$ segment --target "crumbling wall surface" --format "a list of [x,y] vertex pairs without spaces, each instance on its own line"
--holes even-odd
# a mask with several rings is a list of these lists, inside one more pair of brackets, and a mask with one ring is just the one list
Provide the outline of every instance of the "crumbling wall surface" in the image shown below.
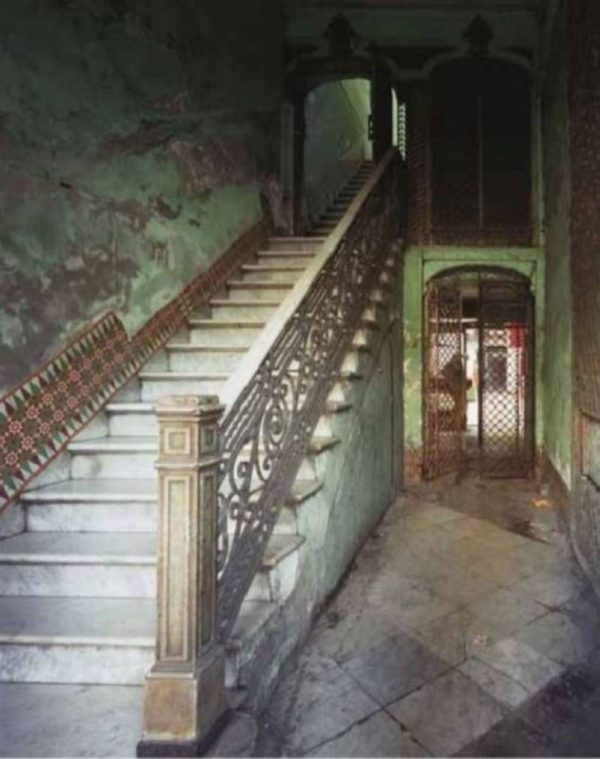
[[572,309],[570,263],[570,231],[569,226],[571,195],[571,184],[569,124],[567,44],[565,2],[557,15],[550,43],[549,59],[543,86],[542,110],[543,126],[543,158],[545,223],[546,306],[544,373],[544,410],[545,430],[544,449],[552,464],[569,489],[571,484],[572,397]]
[[573,447],[572,497],[568,516],[574,547],[586,572],[600,594],[600,299],[599,295],[600,271],[600,215],[597,210],[600,187],[600,4],[591,0],[567,0],[567,30],[568,42],[571,180],[570,229],[570,264],[573,311],[573,412],[576,441]]
[[0,208],[0,391],[12,386],[54,352],[74,329],[103,310],[115,308],[130,330],[136,329],[198,271],[202,270],[262,213],[261,194],[276,196],[273,179],[277,170],[281,89],[281,14],[277,0],[206,0],[4,0],[0,5],[0,78]]

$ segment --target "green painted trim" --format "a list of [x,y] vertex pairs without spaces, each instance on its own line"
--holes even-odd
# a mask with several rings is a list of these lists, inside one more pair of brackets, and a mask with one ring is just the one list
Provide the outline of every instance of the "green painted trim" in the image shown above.
[[406,250],[404,260],[404,307],[403,311],[404,327],[404,417],[405,445],[410,448],[423,449],[423,402],[422,383],[423,361],[423,298],[427,282],[437,275],[454,268],[464,266],[475,267],[500,266],[524,275],[530,280],[532,292],[535,296],[535,370],[536,414],[535,437],[538,448],[542,445],[544,432],[542,375],[543,369],[545,301],[545,269],[542,248],[479,248],[434,246],[425,248],[414,246]]

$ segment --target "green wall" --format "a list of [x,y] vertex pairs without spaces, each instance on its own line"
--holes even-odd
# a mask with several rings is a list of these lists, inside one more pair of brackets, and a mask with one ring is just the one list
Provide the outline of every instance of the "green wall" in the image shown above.
[[545,451],[567,486],[571,487],[572,405],[572,310],[570,264],[570,207],[571,191],[566,28],[564,9],[556,15],[556,24],[550,41],[551,47],[543,94],[543,129],[545,192],[545,244],[547,313],[546,330],[547,334],[544,375],[546,393],[545,416]]
[[280,4],[275,0],[238,0],[198,2],[168,0],[2,0],[0,11],[3,44],[0,53],[0,181],[0,203],[4,213],[0,233],[0,391],[16,383],[59,347],[65,338],[89,318],[108,308],[115,308],[133,331],[262,215],[261,196],[273,192],[279,157],[279,131],[282,81]]
[[536,445],[542,446],[544,430],[544,409],[542,373],[544,337],[544,269],[543,258],[539,250],[514,248],[474,249],[455,247],[420,248],[415,246],[407,249],[404,260],[404,428],[406,456],[410,466],[411,458],[414,466],[421,460],[423,445],[423,403],[422,382],[423,360],[423,295],[428,281],[434,276],[457,266],[502,266],[521,273],[530,279],[536,300]]
[[354,170],[357,164],[370,156],[370,142],[368,138],[368,116],[370,112],[370,81],[363,79],[353,79],[327,83],[316,88],[308,94],[305,107],[306,129],[305,158],[305,184],[309,218],[314,221],[322,213]]

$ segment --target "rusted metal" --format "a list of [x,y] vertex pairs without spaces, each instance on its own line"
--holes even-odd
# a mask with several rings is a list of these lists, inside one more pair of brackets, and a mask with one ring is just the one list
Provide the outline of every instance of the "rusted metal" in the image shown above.
[[481,307],[479,325],[481,339],[480,368],[480,461],[482,474],[491,477],[517,477],[530,475],[533,463],[533,353],[532,349],[533,327],[532,297],[527,283],[510,279],[493,279],[481,278],[480,283],[480,301]]
[[[477,312],[479,383],[477,398],[477,440],[472,461],[482,475],[488,477],[522,477],[531,474],[534,456],[534,405],[533,298],[526,280],[487,273],[475,274],[478,293]],[[425,432],[424,477],[430,478],[461,469],[465,461],[467,398],[460,274],[430,282],[425,298],[424,423]]]
[[464,360],[462,349],[461,314],[461,301],[459,288],[451,284],[434,282],[428,288],[425,299],[425,365],[424,370],[425,406],[425,425],[424,478],[431,478],[460,469],[462,462],[462,436],[463,420],[466,413]]

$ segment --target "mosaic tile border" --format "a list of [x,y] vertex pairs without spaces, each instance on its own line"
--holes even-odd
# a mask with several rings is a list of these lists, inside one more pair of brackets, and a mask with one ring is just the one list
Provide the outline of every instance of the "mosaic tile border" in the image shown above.
[[79,431],[95,417],[118,390],[137,373],[142,366],[183,325],[198,306],[209,299],[227,280],[236,269],[257,251],[269,232],[269,223],[264,219],[253,226],[232,244],[206,271],[199,274],[159,311],[130,339],[117,313],[110,311],[100,316],[76,335],[55,357],[0,399],[0,513],[60,453]]

